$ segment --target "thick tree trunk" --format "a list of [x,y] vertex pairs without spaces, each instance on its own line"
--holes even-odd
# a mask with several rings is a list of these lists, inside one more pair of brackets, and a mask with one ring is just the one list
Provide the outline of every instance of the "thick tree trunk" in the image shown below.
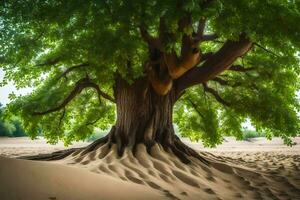
[[86,149],[86,152],[94,149],[100,143],[107,142],[111,147],[112,143],[117,145],[118,155],[122,156],[125,148],[131,148],[134,154],[135,154],[137,144],[143,143],[146,147],[149,154],[150,154],[152,146],[157,143],[163,147],[168,152],[173,152],[183,163],[190,163],[189,156],[195,157],[206,163],[208,162],[196,152],[181,142],[179,138],[175,134],[173,126],[172,117],[173,107],[176,101],[176,92],[174,88],[165,95],[160,95],[155,92],[147,78],[141,78],[132,84],[128,84],[125,80],[118,78],[114,89],[117,108],[117,118],[115,126],[111,130],[107,137],[91,145],[91,148]]
[[162,96],[155,93],[147,80],[141,79],[130,85],[120,78],[116,84],[115,93],[117,108],[117,121],[115,126],[114,135],[115,140],[113,142],[117,143],[119,155],[121,155],[124,148],[126,146],[132,147],[134,149],[136,144],[140,143],[144,143],[148,149],[156,142],[157,142],[165,146],[169,143],[170,138],[174,137],[174,132],[172,122],[172,111],[175,100],[174,90],[172,90],[166,95]]
[[108,135],[96,141],[85,148],[79,149],[73,149],[65,151],[56,152],[50,155],[45,155],[45,157],[29,157],[29,159],[35,159],[54,160],[63,158],[69,155],[75,151],[82,154],[88,153],[98,148],[104,144],[108,144],[109,148],[116,143],[118,155],[122,157],[125,148],[130,148],[135,155],[137,145],[141,143],[145,145],[149,154],[151,154],[151,148],[156,143],[160,145],[168,152],[173,152],[183,163],[190,163],[189,157],[195,157],[206,163],[208,162],[196,152],[181,142],[179,138],[175,134],[172,121],[172,117],[173,107],[176,101],[176,92],[174,88],[165,95],[158,95],[153,89],[147,78],[141,78],[132,84],[128,84],[125,80],[118,78],[114,90],[114,94],[117,107],[117,118],[116,123],[112,128]]

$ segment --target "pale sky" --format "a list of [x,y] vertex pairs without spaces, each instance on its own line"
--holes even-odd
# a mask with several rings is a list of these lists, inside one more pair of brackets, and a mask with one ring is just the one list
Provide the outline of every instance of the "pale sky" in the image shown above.
[[[25,88],[17,90],[13,83],[14,82],[9,82],[8,84],[3,87],[0,87],[0,103],[3,105],[5,105],[10,102],[9,97],[8,99],[9,94],[13,92],[17,95],[25,95],[31,92],[32,90],[32,88]],[[2,82],[3,81],[4,73],[2,69],[0,69],[0,82]]]

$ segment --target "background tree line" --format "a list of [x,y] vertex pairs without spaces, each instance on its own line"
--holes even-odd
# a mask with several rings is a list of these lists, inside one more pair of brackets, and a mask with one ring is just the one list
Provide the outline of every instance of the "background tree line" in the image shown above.
[[14,117],[7,118],[5,115],[5,109],[2,105],[0,102],[0,136],[17,137],[27,136],[21,124],[20,120],[16,117],[12,116]]

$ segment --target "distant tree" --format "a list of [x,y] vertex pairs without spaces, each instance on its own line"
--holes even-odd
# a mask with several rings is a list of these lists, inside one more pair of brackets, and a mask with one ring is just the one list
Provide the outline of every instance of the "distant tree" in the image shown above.
[[13,120],[12,123],[13,124],[15,129],[12,134],[14,138],[15,137],[22,137],[26,136],[26,134],[23,127],[22,126],[21,122],[18,120]]
[[57,142],[60,138],[67,143],[88,137],[96,126],[103,129],[115,123],[109,134],[87,148],[86,152],[93,150],[101,144],[116,144],[120,157],[126,147],[135,148],[138,143],[145,144],[149,152],[153,144],[157,143],[171,151],[185,163],[189,163],[189,156],[201,157],[194,151],[181,142],[179,138],[174,134],[173,117],[182,135],[195,139],[202,139],[205,145],[211,146],[222,142],[222,135],[229,134],[238,137],[242,137],[241,123],[250,118],[255,127],[264,131],[267,137],[281,136],[287,144],[291,144],[290,137],[299,133],[299,103],[295,94],[299,89],[300,1],[273,0],[250,1],[242,0],[223,1],[219,0],[155,1],[115,1],[51,0],[45,1],[35,0],[13,1],[1,1],[0,14],[1,35],[0,40],[0,60],[2,68],[6,73],[4,81],[13,80],[18,87],[32,86],[37,89],[28,96],[18,98],[8,107],[12,112],[21,116],[27,131],[32,137],[36,136],[41,127],[45,136],[51,142]]
[[0,136],[18,137],[26,136],[25,132],[22,126],[20,121],[17,118],[13,117],[16,119],[10,120],[5,118],[4,109],[2,106],[1,102],[0,105]]
[[14,131],[14,126],[11,124],[6,122],[4,118],[4,110],[1,103],[0,104],[0,136],[11,136],[13,131]]

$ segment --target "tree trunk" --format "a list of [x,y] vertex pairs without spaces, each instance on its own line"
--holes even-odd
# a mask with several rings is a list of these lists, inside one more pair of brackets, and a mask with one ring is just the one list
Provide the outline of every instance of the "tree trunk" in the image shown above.
[[[152,146],[157,143],[163,147],[168,152],[172,151],[183,163],[190,163],[189,156],[195,157],[206,163],[208,162],[196,152],[181,142],[179,138],[175,134],[173,126],[172,117],[173,107],[176,101],[176,91],[174,87],[167,95],[160,95],[155,92],[147,78],[142,78],[130,85],[125,80],[118,78],[114,89],[117,108],[117,118],[115,126],[111,130],[104,142],[108,142],[110,145],[115,144],[117,145],[118,155],[122,156],[125,148],[127,147],[132,149],[133,153],[135,154],[137,144],[143,143],[146,147],[149,154],[150,154]],[[95,145],[99,144],[96,140]],[[93,149],[97,147],[92,147]]]
[[115,94],[117,109],[117,118],[113,138],[114,138],[113,142],[117,143],[119,155],[122,155],[123,148],[127,146],[132,147],[134,151],[136,144],[141,143],[146,144],[148,151],[155,142],[159,143],[165,147],[169,145],[171,141],[170,140],[175,136],[172,121],[172,111],[175,100],[175,95],[172,89],[168,94],[163,96],[156,94],[146,79],[141,79],[130,85],[120,78],[116,83]]
[[74,149],[56,152],[49,155],[33,157],[27,157],[27,159],[48,160],[54,160],[61,159],[76,151],[83,155],[92,151],[98,148],[104,144],[108,144],[110,148],[113,144],[117,144],[117,151],[120,158],[123,154],[125,148],[130,148],[135,155],[137,144],[141,144],[141,143],[145,145],[148,153],[151,154],[151,149],[153,145],[157,143],[163,147],[165,151],[172,152],[184,163],[190,163],[189,157],[195,157],[207,164],[209,163],[192,149],[183,143],[181,141],[175,134],[172,121],[172,117],[173,107],[176,101],[176,92],[174,87],[165,95],[160,95],[155,92],[147,78],[142,78],[136,81],[132,84],[128,84],[124,79],[117,78],[114,90],[114,94],[117,108],[117,116],[116,123],[105,137],[97,140],[85,148],[79,149]]

